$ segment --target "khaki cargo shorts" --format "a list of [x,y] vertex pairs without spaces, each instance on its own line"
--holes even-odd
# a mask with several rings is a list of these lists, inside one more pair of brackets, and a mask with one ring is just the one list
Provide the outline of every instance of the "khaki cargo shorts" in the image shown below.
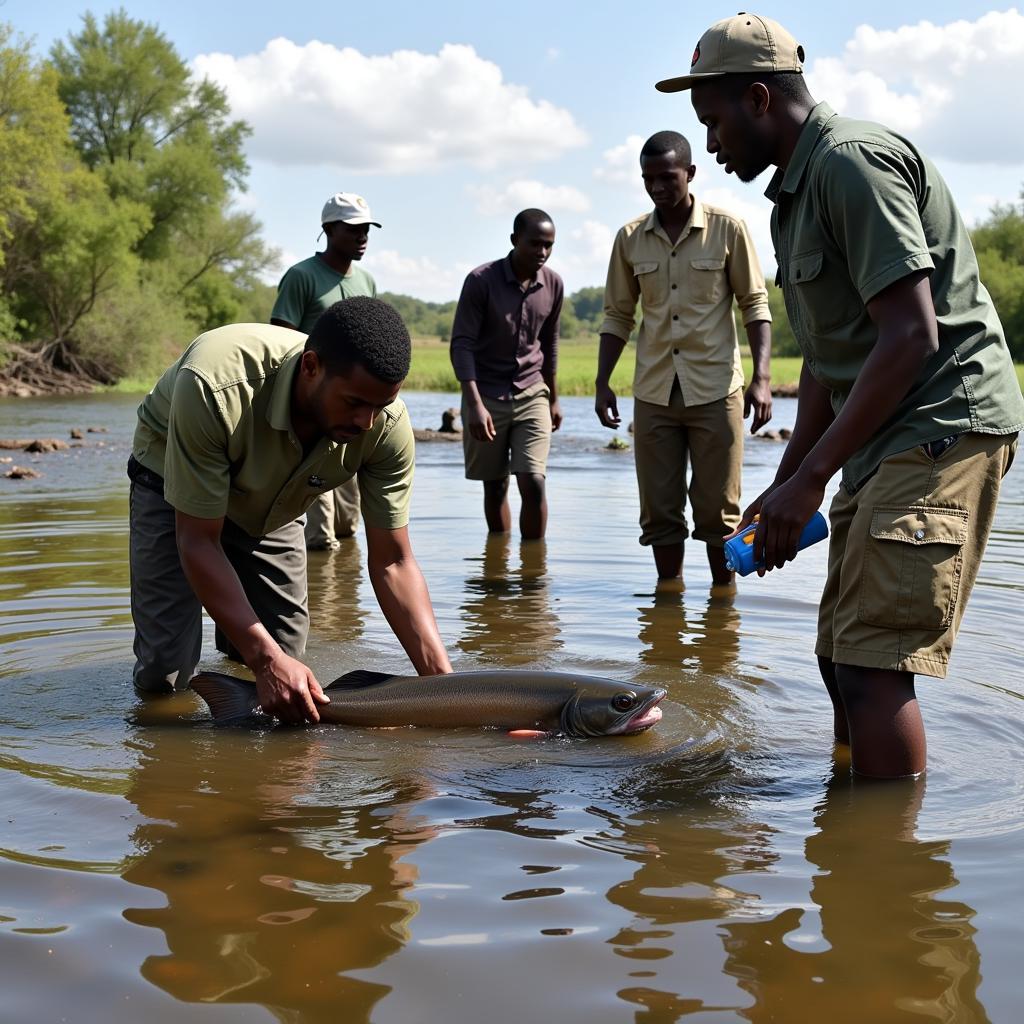
[[528,474],[545,475],[552,431],[549,390],[546,384],[538,382],[510,399],[502,400],[481,396],[493,420],[496,436],[492,441],[481,441],[473,438],[467,426],[466,401],[462,402],[463,442],[466,479],[488,481],[502,480],[511,474]]
[[[668,407],[634,399],[634,431],[635,463],[640,501],[641,544],[661,546],[680,543],[690,535],[684,511],[688,497],[694,520],[693,538],[711,546],[723,547],[723,537],[739,526],[744,427],[742,387],[722,399],[701,405],[686,406],[677,381],[673,386]],[[688,466],[693,469],[687,482]]]
[[1015,435],[988,435],[965,433],[934,460],[922,445],[889,457],[861,489],[851,495],[842,487],[832,503],[828,574],[820,605],[816,653],[836,663],[945,677],[953,643],[977,574],[993,521],[1001,480],[1012,462],[1017,443]]

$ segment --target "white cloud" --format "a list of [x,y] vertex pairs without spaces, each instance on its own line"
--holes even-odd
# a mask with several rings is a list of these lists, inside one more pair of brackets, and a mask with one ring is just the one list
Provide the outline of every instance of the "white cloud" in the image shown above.
[[597,220],[588,219],[557,242],[552,261],[553,268],[565,277],[568,291],[572,291],[579,287],[604,282],[609,257],[616,230]]
[[470,45],[445,44],[436,55],[403,49],[383,56],[367,56],[356,50],[314,41],[301,46],[281,36],[270,41],[261,53],[237,57],[222,53],[202,54],[194,60],[194,72],[211,79],[226,89],[233,114],[248,121],[255,131],[249,145],[251,155],[278,165],[328,164],[350,171],[410,174],[460,162],[482,167],[555,158],[588,140],[568,110],[529,96],[528,88],[504,81],[500,66],[479,56]]
[[525,208],[538,207],[550,213],[561,211],[578,213],[587,211],[590,207],[590,200],[579,189],[569,186],[550,186],[534,180],[515,180],[500,188],[489,185],[468,185],[467,192],[475,199],[477,211],[486,215],[513,214]]
[[427,301],[447,302],[459,296],[465,276],[473,265],[461,263],[444,267],[426,257],[410,257],[401,255],[397,250],[374,250],[371,259],[367,258],[367,268],[373,275],[380,290],[412,295]]
[[877,120],[907,135],[928,154],[959,162],[1018,163],[1024,160],[1024,133],[1020,129],[1020,117],[1013,114],[1024,50],[1024,15],[1013,9],[990,12],[972,22],[961,20],[940,26],[924,21],[886,32],[860,25],[840,57],[816,59],[807,71],[812,94],[826,100],[840,113]]
[[709,187],[699,192],[699,198],[705,203],[718,207],[743,220],[746,224],[765,275],[773,277],[775,269],[774,248],[771,240],[770,227],[771,206],[766,199],[751,199],[751,193],[741,193],[729,186]]
[[593,172],[595,178],[611,184],[640,183],[639,155],[645,139],[638,135],[629,135],[624,143],[605,150],[602,155],[604,163]]

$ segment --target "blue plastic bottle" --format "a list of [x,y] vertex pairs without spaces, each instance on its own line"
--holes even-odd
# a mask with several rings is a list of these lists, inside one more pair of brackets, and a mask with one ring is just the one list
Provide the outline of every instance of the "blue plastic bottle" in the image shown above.
[[[753,544],[756,527],[755,521],[741,534],[725,542],[726,567],[743,577],[764,566],[763,561],[755,564]],[[799,538],[798,551],[823,539],[828,536],[828,525],[823,515],[816,511],[804,528]]]

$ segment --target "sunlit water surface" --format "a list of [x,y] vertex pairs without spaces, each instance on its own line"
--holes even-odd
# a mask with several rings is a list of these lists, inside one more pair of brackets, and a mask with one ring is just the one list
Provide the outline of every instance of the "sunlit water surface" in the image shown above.
[[[854,786],[830,739],[830,710],[811,655],[826,546],[808,549],[784,571],[742,582],[735,597],[712,595],[702,545],[689,546],[685,594],[654,594],[651,557],[636,544],[638,507],[631,452],[608,451],[587,399],[569,399],[549,467],[550,523],[546,544],[486,539],[479,485],[462,479],[460,444],[419,444],[411,536],[455,666],[569,669],[666,686],[665,719],[645,735],[617,740],[516,740],[488,731],[216,730],[192,695],[143,708],[130,687],[126,461],[137,399],[105,397],[0,403],[0,437],[68,437],[71,427],[104,426],[75,449],[34,457],[4,451],[43,476],[0,486],[0,1021],[244,1021],[486,1024],[702,1021],[1019,1021],[1021,1001],[1024,695],[1018,650],[1024,570],[1021,469],[1008,477],[997,522],[947,682],[920,681],[931,754],[925,782]],[[324,681],[353,668],[409,670],[363,575],[364,542],[310,557],[311,665]],[[745,455],[745,494],[753,497],[773,475],[782,445],[752,440]],[[453,396],[408,394],[414,425],[434,427]],[[777,400],[775,426],[792,425],[794,402]],[[208,634],[205,665],[221,666]]]

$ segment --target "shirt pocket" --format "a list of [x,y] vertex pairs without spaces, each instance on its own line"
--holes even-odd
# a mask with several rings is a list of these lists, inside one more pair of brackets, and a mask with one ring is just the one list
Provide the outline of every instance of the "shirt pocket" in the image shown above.
[[799,305],[800,318],[813,334],[822,334],[856,319],[863,311],[863,304],[848,279],[844,277],[839,267],[830,265],[825,259],[823,250],[819,249],[792,256],[789,265],[789,283]]
[[688,292],[695,301],[703,303],[716,303],[725,295],[725,256],[690,259],[690,278]]
[[921,505],[874,507],[869,530],[860,586],[859,619],[866,624],[897,630],[910,629],[942,631],[951,625],[956,607],[962,571],[962,548],[967,536],[969,513],[966,509],[932,507]]
[[636,279],[644,303],[649,306],[665,301],[665,287],[658,273],[659,261],[637,261],[633,266],[633,273]]

